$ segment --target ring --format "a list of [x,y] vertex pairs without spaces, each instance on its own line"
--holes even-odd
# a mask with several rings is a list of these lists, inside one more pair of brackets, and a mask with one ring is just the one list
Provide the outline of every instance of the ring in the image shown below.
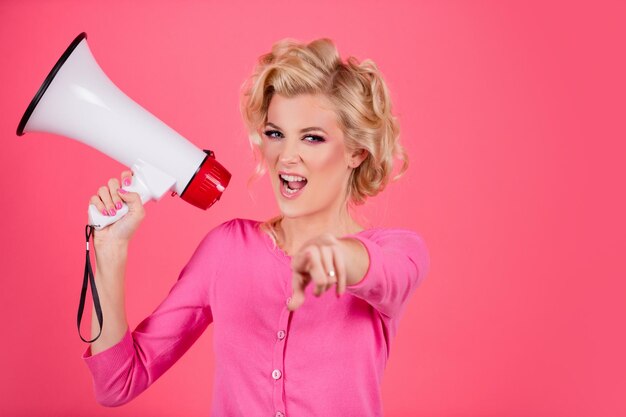
[[332,269],[328,271],[328,276],[332,277],[336,277],[334,276],[336,275],[334,269]]

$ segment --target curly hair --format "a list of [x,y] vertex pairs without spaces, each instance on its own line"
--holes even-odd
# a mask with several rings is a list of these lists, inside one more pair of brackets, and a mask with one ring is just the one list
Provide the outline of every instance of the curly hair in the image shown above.
[[[240,109],[257,163],[255,173],[251,176],[250,181],[263,175],[267,168],[261,154],[262,141],[258,131],[266,124],[269,105],[273,95],[277,93],[289,98],[302,94],[322,94],[334,105],[339,125],[344,135],[346,149],[350,152],[364,149],[368,154],[361,164],[352,170],[347,189],[347,200],[349,204],[360,205],[383,190],[390,180],[396,158],[402,162],[401,170],[392,180],[400,178],[408,168],[408,155],[399,142],[399,122],[392,112],[392,105],[388,88],[378,67],[370,58],[360,61],[351,56],[343,62],[332,39],[321,38],[306,44],[287,37],[275,43],[270,52],[260,56],[253,73],[243,84]],[[274,218],[264,225],[271,230],[278,217]]]

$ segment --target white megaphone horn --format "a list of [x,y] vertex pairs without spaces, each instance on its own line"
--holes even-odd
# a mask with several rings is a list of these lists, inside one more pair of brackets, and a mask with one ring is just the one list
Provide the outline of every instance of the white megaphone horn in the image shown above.
[[[35,131],[59,134],[79,141],[102,152],[133,170],[133,178],[130,186],[122,186],[126,190],[139,193],[142,203],[152,200],[159,200],[167,191],[172,191],[191,204],[205,210],[217,201],[230,181],[231,175],[215,158],[213,152],[201,150],[131,99],[115,86],[98,65],[87,44],[87,35],[83,32],[75,38],[57,62],[30,103],[17,128],[17,135]],[[93,204],[88,209],[89,223],[98,230],[116,221],[128,212],[126,204],[113,216],[102,215]]]

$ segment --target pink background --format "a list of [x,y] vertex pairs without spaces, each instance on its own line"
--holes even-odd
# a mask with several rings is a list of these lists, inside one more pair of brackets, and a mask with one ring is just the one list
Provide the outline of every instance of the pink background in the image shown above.
[[385,416],[626,416],[625,310],[625,120],[624,3],[369,1],[266,2],[226,1],[0,1],[1,95],[0,108],[2,215],[0,317],[0,416],[208,416],[211,400],[213,361],[211,328],[170,371],[139,397],[122,408],[106,409],[95,403],[89,374],[80,357],[85,347],[76,334],[75,318],[82,273],[87,200],[100,184],[123,169],[122,165],[77,142],[47,134],[14,135],[19,119],[56,59],[77,34],[86,30],[91,49],[103,69],[121,89],[198,146],[212,149],[234,177],[222,200],[206,213],[172,197],[149,205],[147,218],[131,247],[127,292],[129,319],[133,328],[165,295],[206,231],[232,217],[263,219],[277,212],[266,178],[248,190],[245,185],[254,165],[237,107],[239,87],[251,71],[257,57],[283,36],[309,41],[319,37],[334,38],[342,55],[375,59],[387,79],[412,164],[406,176],[373,201],[365,212],[375,225],[412,228],[423,235],[431,251],[432,272],[413,297],[394,342],[383,385]]

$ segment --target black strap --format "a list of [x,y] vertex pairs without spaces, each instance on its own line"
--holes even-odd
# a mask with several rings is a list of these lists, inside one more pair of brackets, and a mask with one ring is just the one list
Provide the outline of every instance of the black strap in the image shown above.
[[[89,242],[94,230],[94,226],[90,225],[86,225],[85,231],[86,241],[86,255],[84,275],[78,310],[77,321],[78,332],[81,340],[87,343],[91,343],[98,339],[102,333],[103,321],[103,315],[93,273],[90,260]],[[85,304],[88,282],[90,285],[93,299],[93,303],[97,317],[100,329],[98,335],[91,340],[87,340],[82,336],[80,327]]]

